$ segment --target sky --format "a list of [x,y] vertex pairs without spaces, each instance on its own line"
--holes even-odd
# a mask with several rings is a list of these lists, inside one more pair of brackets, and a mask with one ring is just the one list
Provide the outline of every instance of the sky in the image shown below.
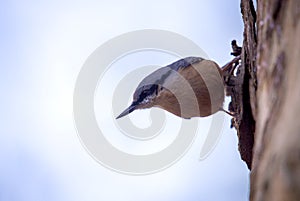
[[[230,127],[230,117],[226,115],[218,142],[210,155],[203,160],[199,160],[199,154],[207,133],[205,125],[211,123],[211,118],[201,118],[195,140],[187,152],[173,165],[161,171],[151,174],[138,176],[119,173],[100,164],[87,150],[78,134],[74,119],[73,96],[77,78],[84,64],[92,53],[103,44],[120,35],[137,30],[150,29],[170,31],[186,37],[202,48],[209,57],[221,66],[230,60],[230,43],[234,38],[241,44],[243,28],[238,0],[223,1],[219,0],[205,1],[188,0],[184,1],[175,0],[157,1],[80,1],[13,1],[0,1],[0,23],[1,27],[0,48],[0,64],[1,68],[0,81],[1,102],[0,125],[0,201],[51,200],[90,201],[99,200],[112,201],[155,200],[164,201],[171,200],[180,201],[184,200],[199,201],[239,201],[248,200],[249,190],[249,172],[244,162],[240,158],[236,133]],[[176,58],[172,55],[159,51],[143,51],[126,55],[112,65],[98,85],[95,95],[95,116],[107,139],[119,149],[132,154],[145,154],[161,150],[175,139],[182,120],[169,113],[160,111],[165,117],[164,129],[160,135],[148,141],[135,141],[122,133],[113,115],[112,101],[115,88],[124,76],[140,67],[149,65],[162,66],[173,62]],[[150,110],[142,110],[130,114],[130,119],[137,128],[146,128],[151,122],[149,118]],[[126,97],[116,97],[129,101],[131,93]],[[140,80],[134,80],[133,90]]]

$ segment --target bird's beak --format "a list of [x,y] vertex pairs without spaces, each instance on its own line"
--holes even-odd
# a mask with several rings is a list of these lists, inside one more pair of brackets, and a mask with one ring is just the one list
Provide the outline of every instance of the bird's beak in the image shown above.
[[117,117],[115,118],[118,119],[127,115],[132,112],[136,109],[137,109],[137,104],[134,103],[134,102],[126,109]]

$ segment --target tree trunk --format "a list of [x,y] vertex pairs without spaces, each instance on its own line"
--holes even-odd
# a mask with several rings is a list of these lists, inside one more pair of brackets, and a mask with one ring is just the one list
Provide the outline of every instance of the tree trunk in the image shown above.
[[[242,90],[244,99],[239,113],[241,117],[236,127],[238,131],[239,138],[248,139],[246,143],[240,141],[240,147],[247,147],[249,150],[249,135],[254,134],[254,148],[247,152],[248,154],[252,153],[250,163],[252,158],[251,183],[250,201],[300,201],[300,117],[300,83],[300,40],[300,0],[258,0],[257,5],[257,19],[253,6],[252,1],[246,0],[241,0],[241,6],[245,28],[244,29],[244,37],[242,59],[242,66],[245,70]],[[248,93],[251,108],[249,111],[249,104],[245,103],[245,99]],[[240,129],[241,122],[247,122],[243,130]],[[254,118],[249,123],[249,116]],[[257,28],[257,33],[255,29],[255,21]]]

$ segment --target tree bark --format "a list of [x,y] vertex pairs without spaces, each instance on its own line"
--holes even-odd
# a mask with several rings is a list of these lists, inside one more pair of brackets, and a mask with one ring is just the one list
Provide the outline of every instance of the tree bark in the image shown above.
[[[251,176],[251,181],[250,200],[255,201],[300,201],[300,195],[300,85],[298,81],[300,82],[300,0],[258,0],[257,5],[257,37],[254,24],[256,17],[252,2],[248,0],[241,0],[241,7],[245,26],[242,59],[242,67],[244,66],[245,75],[246,79],[243,80],[243,102],[241,108],[246,108],[241,112],[252,113],[245,116],[243,113],[240,122],[248,122],[243,130],[236,126],[239,135],[246,139],[250,132],[254,133],[254,141]],[[253,117],[253,121],[248,123],[249,115]],[[251,111],[248,111],[250,105],[246,102],[250,102]],[[249,94],[248,101],[246,95]],[[255,126],[255,130],[250,126]],[[243,142],[245,147],[247,143]]]
[[229,80],[225,80],[227,90],[226,94],[231,96],[231,102],[229,105],[229,110],[236,115],[233,119],[233,125],[237,131],[237,133],[239,140],[239,150],[241,157],[246,163],[250,170],[252,165],[254,138],[255,124],[254,114],[256,113],[256,90],[257,86],[256,75],[256,52],[257,40],[255,23],[256,21],[256,13],[252,1],[246,0],[241,0],[241,9],[244,25],[244,37],[242,50],[241,57],[241,64],[239,64],[237,74],[229,77]]

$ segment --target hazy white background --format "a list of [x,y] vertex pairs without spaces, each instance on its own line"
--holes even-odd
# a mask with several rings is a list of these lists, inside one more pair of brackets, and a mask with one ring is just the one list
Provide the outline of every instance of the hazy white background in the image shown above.
[[[240,158],[237,148],[237,138],[234,130],[229,130],[230,118],[226,117],[222,135],[212,154],[204,161],[198,161],[202,139],[201,130],[191,149],[178,163],[160,173],[144,176],[131,176],[115,173],[101,166],[86,152],[77,136],[72,113],[72,98],[75,81],[82,65],[88,56],[101,44],[114,37],[127,32],[147,28],[168,30],[182,35],[194,41],[213,59],[221,65],[230,60],[230,41],[235,38],[241,44],[242,34],[242,25],[238,0],[224,1],[219,0],[151,1],[50,1],[13,1],[0,1],[0,68],[0,90],[1,94],[0,105],[0,201],[40,200],[87,201],[101,200],[106,201],[165,200],[180,201],[186,200],[199,201],[242,201],[248,199],[249,187],[249,172]],[[131,59],[124,59],[121,63],[128,72],[136,64],[140,65],[167,64],[173,61],[171,57],[154,53],[153,59],[131,55]],[[105,130],[112,130],[112,141],[126,149],[127,142],[120,142],[124,137],[117,129],[106,125]],[[137,126],[147,126],[148,118],[143,123],[136,115],[148,116],[149,111],[141,111],[130,115]],[[105,104],[111,110],[109,100],[99,100],[96,104]],[[167,120],[179,121],[174,117],[166,112]],[[122,74],[109,75],[118,78],[109,82],[118,82]],[[95,112],[101,117],[101,112]],[[113,119],[109,112],[109,119]],[[111,134],[106,132],[107,137]]]

